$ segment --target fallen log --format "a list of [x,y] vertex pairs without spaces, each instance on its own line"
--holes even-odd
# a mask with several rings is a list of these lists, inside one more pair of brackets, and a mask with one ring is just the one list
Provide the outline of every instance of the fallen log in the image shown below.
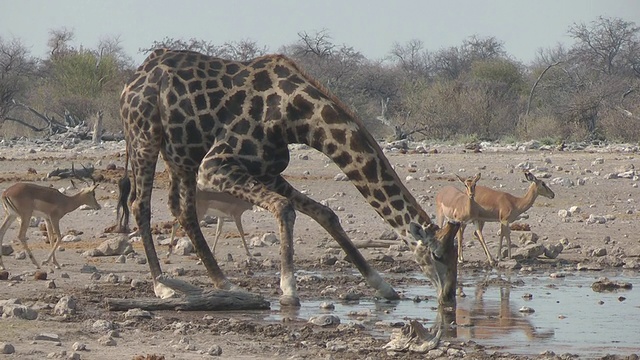
[[160,310],[204,311],[254,310],[265,310],[270,309],[270,303],[261,296],[245,292],[212,289],[195,294],[181,297],[176,297],[164,299],[156,298],[133,298],[129,299],[109,298],[105,298],[105,303],[108,310],[113,311],[124,311],[136,308],[149,311]]
[[[394,240],[356,240],[352,242],[356,247],[360,249],[367,248],[387,248],[393,245],[401,244],[401,242]],[[331,243],[328,247],[335,248],[340,248],[339,244],[335,243]]]

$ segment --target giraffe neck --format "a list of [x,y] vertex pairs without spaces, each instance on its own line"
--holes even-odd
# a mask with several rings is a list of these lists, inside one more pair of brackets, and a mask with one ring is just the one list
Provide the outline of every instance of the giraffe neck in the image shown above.
[[401,181],[378,144],[358,119],[351,113],[336,99],[328,95],[326,99],[312,103],[305,103],[303,98],[298,95],[293,97],[293,104],[310,110],[309,121],[300,120],[302,116],[292,122],[297,130],[289,133],[288,141],[305,143],[328,156],[336,163],[380,216],[401,235],[408,236],[410,223],[415,222],[421,225],[431,224],[429,217]]

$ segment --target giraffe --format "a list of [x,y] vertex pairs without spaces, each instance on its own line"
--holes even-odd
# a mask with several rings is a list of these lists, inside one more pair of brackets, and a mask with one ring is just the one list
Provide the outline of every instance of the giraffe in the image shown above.
[[310,216],[334,238],[380,297],[398,299],[398,294],[369,264],[350,240],[333,211],[298,191],[281,176],[290,159],[288,143],[306,144],[327,155],[338,165],[378,214],[392,226],[413,252],[420,267],[436,288],[440,304],[454,304],[457,270],[454,237],[459,225],[450,223],[439,230],[402,183],[377,143],[360,120],[341,102],[284,55],[269,55],[243,62],[222,59],[184,50],[156,49],[145,59],[125,86],[120,98],[121,112],[135,191],[132,212],[139,228],[157,296],[161,296],[159,277],[162,273],[151,235],[150,222],[151,213],[150,204],[153,181],[158,155],[162,155],[169,173],[169,207],[193,243],[196,253],[202,261],[214,286],[221,289],[229,289],[233,286],[220,269],[204,238],[197,221],[195,202],[196,187],[209,191],[224,192],[270,211],[279,225],[281,262],[280,303],[284,306],[300,306],[293,266],[293,234],[296,210]]

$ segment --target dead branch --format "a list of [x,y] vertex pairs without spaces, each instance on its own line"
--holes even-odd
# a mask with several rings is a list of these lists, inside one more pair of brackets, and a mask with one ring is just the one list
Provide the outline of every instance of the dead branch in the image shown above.
[[[353,241],[353,244],[358,248],[387,248],[392,245],[396,245],[400,242],[392,240],[363,240],[361,241]],[[328,245],[330,247],[334,247],[338,248],[340,246],[336,243]]]
[[163,299],[155,298],[134,298],[130,299],[110,298],[105,298],[105,303],[108,310],[115,311],[123,311],[136,308],[150,311],[159,310],[207,311],[251,310],[266,310],[270,309],[270,303],[263,298],[262,296],[245,292],[236,291],[214,290],[207,290],[194,295],[190,295],[183,297]]

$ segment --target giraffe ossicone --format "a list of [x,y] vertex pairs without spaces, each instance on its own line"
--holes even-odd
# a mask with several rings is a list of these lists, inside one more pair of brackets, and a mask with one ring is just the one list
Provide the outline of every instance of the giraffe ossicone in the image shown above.
[[281,175],[289,163],[289,143],[307,144],[331,158],[344,172],[377,213],[399,233],[415,254],[416,260],[437,289],[440,304],[454,304],[457,269],[454,235],[458,225],[448,224],[439,230],[402,183],[377,143],[359,119],[342,103],[284,55],[270,55],[243,62],[215,58],[194,52],[158,49],[148,56],[126,84],[121,96],[121,112],[135,189],[132,210],[140,232],[154,283],[162,273],[151,235],[151,193],[158,155],[162,155],[170,177],[169,206],[191,240],[215,287],[229,290],[231,284],[220,269],[204,238],[197,221],[195,202],[196,187],[210,191],[223,192],[268,210],[274,215],[279,226],[281,242],[281,305],[299,306],[293,263],[293,233],[296,211],[302,212],[315,220],[335,239],[379,296],[389,299],[399,299],[398,294],[368,263],[346,234],[334,212],[295,189]]

